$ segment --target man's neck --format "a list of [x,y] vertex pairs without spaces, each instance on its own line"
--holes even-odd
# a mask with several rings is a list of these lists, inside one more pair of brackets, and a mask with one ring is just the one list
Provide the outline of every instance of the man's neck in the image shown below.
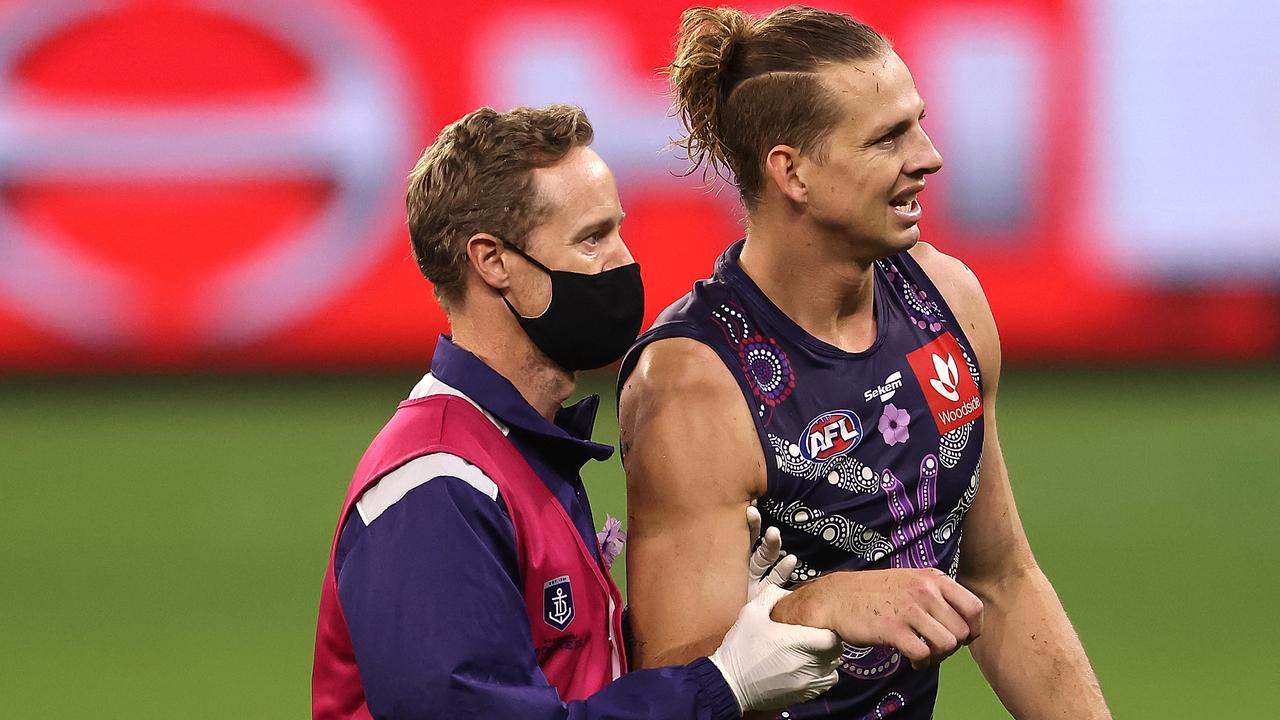
[[857,257],[848,242],[817,230],[796,217],[778,217],[760,213],[752,216],[740,262],[742,268],[772,302],[799,326],[818,339],[849,352],[862,352],[874,343],[877,331],[874,311],[874,260]]
[[482,328],[465,312],[450,318],[454,343],[477,357],[492,369],[507,379],[530,405],[545,418],[552,422],[564,402],[575,391],[576,375],[556,365],[539,350],[516,323],[485,323]]

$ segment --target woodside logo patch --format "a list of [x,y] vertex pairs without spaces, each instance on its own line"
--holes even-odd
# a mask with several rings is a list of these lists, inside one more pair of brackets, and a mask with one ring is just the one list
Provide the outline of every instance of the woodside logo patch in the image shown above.
[[944,434],[964,425],[982,415],[981,396],[956,339],[948,331],[924,346],[908,354],[907,359],[921,387],[939,431]]

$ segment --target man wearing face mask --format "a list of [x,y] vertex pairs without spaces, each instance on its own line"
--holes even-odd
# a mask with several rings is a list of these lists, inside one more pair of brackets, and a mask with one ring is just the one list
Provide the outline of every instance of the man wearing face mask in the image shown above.
[[750,562],[748,602],[717,652],[688,664],[627,673],[622,637],[621,598],[608,571],[617,543],[598,541],[579,471],[588,460],[606,460],[614,449],[589,441],[599,397],[562,407],[574,388],[576,371],[604,366],[620,357],[639,332],[644,302],[639,270],[618,233],[623,217],[613,175],[589,146],[594,132],[581,109],[564,105],[499,112],[483,107],[442,130],[409,177],[408,221],[415,257],[450,319],[452,337],[440,337],[431,368],[372,443],[356,470],[340,516],[322,592],[313,677],[314,718],[657,718],[713,720],[783,706],[816,696],[834,683],[840,643],[830,631],[773,622],[768,616],[795,561],[787,557],[765,575],[780,554],[774,530]]

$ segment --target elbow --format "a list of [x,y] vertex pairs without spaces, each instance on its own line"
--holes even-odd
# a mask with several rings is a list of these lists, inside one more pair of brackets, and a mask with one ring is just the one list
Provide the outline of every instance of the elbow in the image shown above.
[[1048,582],[1034,557],[1028,553],[1024,556],[1008,558],[1004,561],[987,566],[976,568],[969,572],[962,572],[957,579],[959,583],[971,591],[988,606],[997,606],[1005,604],[1008,598],[1021,594],[1027,587]]

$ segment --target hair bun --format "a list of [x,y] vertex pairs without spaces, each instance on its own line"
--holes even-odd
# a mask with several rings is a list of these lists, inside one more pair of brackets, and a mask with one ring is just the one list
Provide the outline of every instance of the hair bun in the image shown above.
[[687,134],[674,143],[684,148],[694,169],[705,161],[709,170],[727,169],[728,154],[721,138],[720,125],[722,108],[736,81],[730,65],[752,32],[752,19],[737,9],[725,7],[713,8],[700,6],[687,9],[681,15],[680,36],[669,72],[674,92],[674,111],[681,116]]

